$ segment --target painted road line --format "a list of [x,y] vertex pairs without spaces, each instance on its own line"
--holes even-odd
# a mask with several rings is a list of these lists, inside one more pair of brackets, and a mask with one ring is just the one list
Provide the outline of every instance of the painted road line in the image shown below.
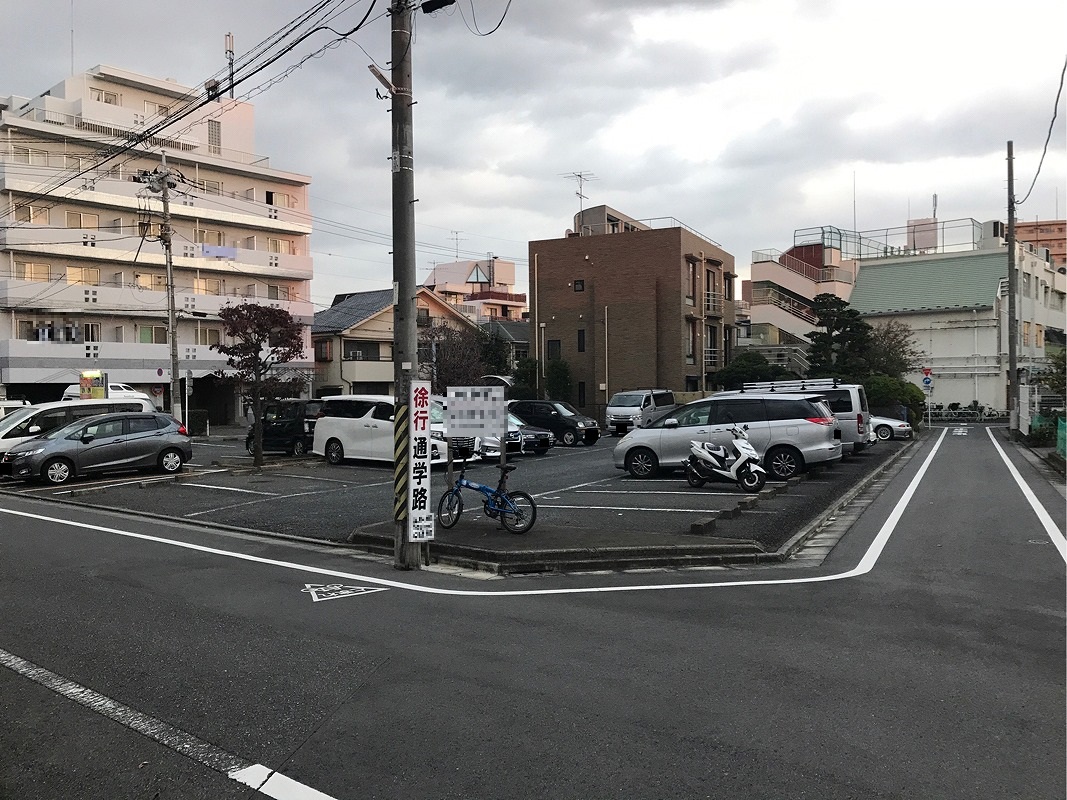
[[311,574],[435,595],[470,597],[510,597],[578,594],[601,594],[646,591],[658,591],[817,583],[841,580],[862,576],[872,570],[936,455],[947,433],[945,428],[941,435],[856,567],[841,573],[829,575],[779,579],[755,579],[735,581],[617,586],[578,587],[557,589],[489,590],[448,589],[407,583],[257,556],[86,523],[49,517],[32,513],[0,508],[0,513],[131,538]]
[[1033,492],[1025,482],[1018,471],[1008,458],[992,433],[992,429],[987,427],[987,433],[995,448],[1007,467],[1012,476],[1037,516],[1049,537],[1059,552],[1062,558],[1067,562],[1067,541],[1051,517],[1037,499]]
[[206,484],[190,483],[182,483],[185,486],[200,488],[211,489],[223,491],[228,491],[267,496],[277,496],[277,493],[258,491],[232,487],[218,486]]
[[708,513],[715,509],[658,508],[644,507],[639,506],[633,507],[591,506],[565,505],[561,505],[546,503],[538,503],[536,508],[575,509],[641,512],[668,512],[691,513]]
[[643,494],[666,495],[679,495],[695,497],[700,496],[728,496],[739,497],[752,496],[751,494],[735,492],[718,492],[698,490],[684,491],[656,491],[634,490],[580,490],[575,492],[579,494],[612,494],[635,495]]
[[268,500],[285,499],[340,491],[341,488],[280,495],[273,495],[268,498],[253,500],[195,512],[184,515],[187,519],[203,515],[245,506],[267,501]]
[[246,760],[170,725],[96,692],[0,648],[0,664],[21,676],[27,678],[52,691],[163,745],[168,748],[263,794],[278,800],[335,800],[332,797],[291,779],[263,765]]

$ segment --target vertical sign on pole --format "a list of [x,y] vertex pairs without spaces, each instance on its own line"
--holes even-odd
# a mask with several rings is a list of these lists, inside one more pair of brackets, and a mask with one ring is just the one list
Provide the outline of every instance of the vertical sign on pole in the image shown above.
[[408,523],[408,542],[415,543],[427,541],[434,539],[434,521],[430,485],[431,449],[430,422],[431,386],[429,381],[411,381],[410,403],[409,470],[408,478],[409,494]]

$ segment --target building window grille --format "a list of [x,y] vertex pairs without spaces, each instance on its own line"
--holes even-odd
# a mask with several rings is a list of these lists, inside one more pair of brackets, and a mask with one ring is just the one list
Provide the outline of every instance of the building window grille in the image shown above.
[[222,143],[221,122],[217,120],[207,120],[208,140],[208,149],[209,153],[219,155],[222,151]]

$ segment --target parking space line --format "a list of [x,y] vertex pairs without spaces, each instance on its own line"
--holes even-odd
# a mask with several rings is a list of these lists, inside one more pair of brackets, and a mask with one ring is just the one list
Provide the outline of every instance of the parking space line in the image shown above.
[[699,513],[707,513],[716,509],[707,509],[659,508],[637,507],[590,506],[580,505],[558,505],[554,504],[538,503],[538,509],[543,508],[575,509],[598,510],[629,511],[666,512]]
[[701,496],[701,497],[712,496],[726,496],[743,497],[748,495],[735,492],[721,492],[699,491],[699,493],[691,491],[668,491],[634,490],[581,490],[574,492],[580,494],[615,494],[634,495],[641,494],[668,495]]
[[183,515],[186,518],[191,518],[203,515],[245,506],[276,499],[282,499],[328,493],[338,491],[337,489],[324,490],[298,493],[283,495],[274,495],[268,498],[258,499],[195,512]]
[[244,493],[268,496],[277,496],[277,493],[257,491],[232,487],[210,485],[210,484],[186,483],[183,485],[192,487]]

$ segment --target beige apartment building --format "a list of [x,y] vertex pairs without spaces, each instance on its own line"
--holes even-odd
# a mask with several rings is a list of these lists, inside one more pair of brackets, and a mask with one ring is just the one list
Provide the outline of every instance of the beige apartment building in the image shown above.
[[608,398],[617,391],[640,388],[665,388],[681,391],[703,391],[715,388],[715,373],[729,362],[735,334],[734,258],[713,241],[673,219],[636,220],[604,205],[585,210],[575,217],[574,228],[564,238],[529,242],[530,282],[531,355],[539,361],[539,389],[543,389],[548,361],[566,360],[573,380],[575,406],[595,418],[601,418]]
[[1015,234],[1018,241],[1031,244],[1037,251],[1048,250],[1050,263],[1056,268],[1067,267],[1067,220],[1037,220],[1028,222],[1016,221]]
[[[35,97],[0,97],[0,391],[37,402],[56,399],[86,368],[106,371],[111,379],[153,393],[160,407],[170,408],[170,352],[165,249],[161,240],[162,198],[138,177],[161,166],[164,156],[173,181],[169,193],[179,373],[182,392],[190,394],[190,407],[207,409],[213,422],[231,422],[240,412],[239,390],[215,376],[226,364],[210,346],[221,339],[220,307],[251,301],[282,307],[308,327],[313,319],[309,290],[312,274],[306,176],[273,167],[268,156],[256,153],[253,107],[248,103],[109,66],[98,66],[67,79]],[[290,367],[311,374],[310,334],[306,334],[306,359]],[[187,109],[206,98],[210,102],[191,112]]]

